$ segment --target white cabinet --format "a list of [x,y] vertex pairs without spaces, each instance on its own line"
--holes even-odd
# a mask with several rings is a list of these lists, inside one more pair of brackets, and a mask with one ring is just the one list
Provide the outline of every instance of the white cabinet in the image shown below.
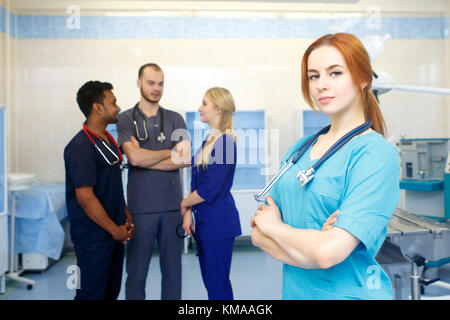
[[259,193],[260,190],[232,190],[231,192],[235,201],[237,209],[239,213],[240,220],[241,226],[242,236],[250,236],[252,229],[250,226],[250,221],[256,210],[259,204],[255,201],[254,195]]

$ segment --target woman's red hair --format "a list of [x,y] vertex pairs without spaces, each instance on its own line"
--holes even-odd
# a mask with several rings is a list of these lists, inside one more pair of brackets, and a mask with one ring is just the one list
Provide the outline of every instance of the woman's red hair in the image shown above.
[[[310,94],[308,71],[308,60],[312,51],[323,46],[331,46],[336,48],[342,55],[348,67],[353,80],[359,91],[364,108],[364,112],[366,120],[372,120],[372,129],[385,136],[386,127],[379,105],[374,95],[370,90],[373,77],[373,73],[369,55],[361,42],[355,35],[347,33],[336,33],[334,34],[328,34],[321,37],[311,44],[307,49],[302,60],[301,71],[302,93],[305,100],[314,110],[316,110],[313,99]],[[363,88],[361,88],[361,83],[368,84]]]

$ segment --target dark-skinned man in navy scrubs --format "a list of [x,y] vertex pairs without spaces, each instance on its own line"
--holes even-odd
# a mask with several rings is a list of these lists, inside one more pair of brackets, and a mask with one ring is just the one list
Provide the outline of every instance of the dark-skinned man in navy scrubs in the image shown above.
[[124,244],[132,238],[134,231],[132,220],[125,203],[121,177],[122,155],[114,139],[106,130],[108,124],[117,122],[120,109],[117,105],[110,82],[89,81],[80,88],[77,94],[77,102],[86,119],[82,129],[73,138],[64,149],[64,157],[66,173],[66,202],[70,224],[70,232],[76,255],[79,269],[79,287],[76,292],[75,300],[116,300],[120,292],[124,257]]

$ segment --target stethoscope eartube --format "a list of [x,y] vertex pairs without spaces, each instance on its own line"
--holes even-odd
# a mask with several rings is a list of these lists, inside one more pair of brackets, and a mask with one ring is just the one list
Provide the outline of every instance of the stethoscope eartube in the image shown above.
[[[133,113],[133,123],[135,127],[136,131],[136,138],[140,141],[146,141],[149,139],[148,132],[145,119],[143,119],[143,126],[145,135],[142,137],[139,130],[136,119],[136,111],[138,107],[139,103],[138,103],[134,106]],[[160,123],[159,128],[160,126],[160,132],[157,138],[157,140],[161,143],[163,143],[166,139],[166,137],[164,133],[164,113],[161,109],[161,107],[159,107],[158,111],[160,114]]]
[[[322,157],[310,168],[301,170],[296,176],[300,183],[301,187],[305,186],[310,181],[314,178],[314,174],[320,166],[343,146],[356,136],[370,128],[372,125],[372,121],[368,120],[363,124],[357,127],[346,134],[330,147]],[[294,165],[316,140],[320,135],[329,131],[331,125],[328,125],[320,130],[292,153],[274,177],[269,182],[265,188],[258,194],[254,196],[257,202],[265,202],[265,198],[274,186],[287,170]]]

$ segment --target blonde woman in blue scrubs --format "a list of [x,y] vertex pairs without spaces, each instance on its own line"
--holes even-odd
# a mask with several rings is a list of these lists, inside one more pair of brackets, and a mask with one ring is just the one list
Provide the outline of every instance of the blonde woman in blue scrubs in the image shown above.
[[[210,133],[198,151],[193,158],[191,176],[191,193],[181,202],[181,210],[183,217],[183,227],[186,233],[195,237],[198,249],[198,257],[203,281],[208,293],[208,300],[233,300],[233,293],[230,278],[230,272],[234,239],[241,234],[239,215],[231,192],[236,166],[237,152],[232,117],[236,109],[233,97],[227,89],[218,87],[213,87],[206,92],[199,109],[201,121],[209,125]],[[195,215],[195,229],[193,217]]]
[[[287,171],[266,199],[266,203],[259,206],[251,221],[253,243],[275,258],[284,262],[283,268],[282,299],[392,299],[392,288],[389,278],[375,259],[386,235],[388,222],[394,211],[399,199],[399,170],[397,150],[384,139],[385,125],[378,103],[371,92],[372,72],[369,56],[359,39],[351,34],[337,33],[323,36],[307,48],[302,61],[302,92],[306,102],[313,108],[330,116],[331,124],[329,131],[319,136],[298,162]],[[300,170],[310,168],[340,137],[368,120],[372,120],[373,126],[352,139],[321,165],[311,181],[302,188],[296,176]],[[286,152],[283,162],[310,137],[303,137]]]

